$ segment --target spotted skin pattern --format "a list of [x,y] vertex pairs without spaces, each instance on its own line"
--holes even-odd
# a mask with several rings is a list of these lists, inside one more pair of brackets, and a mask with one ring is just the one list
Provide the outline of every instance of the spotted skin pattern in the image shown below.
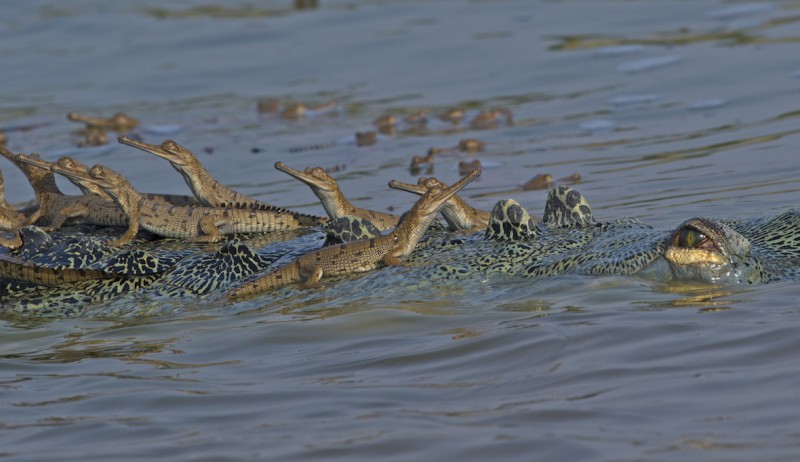
[[63,284],[58,286],[46,287],[0,279],[0,294],[8,294],[0,297],[0,301],[3,308],[0,313],[21,313],[43,317],[68,317],[81,315],[94,303],[115,299],[122,295],[141,290],[158,280],[161,275],[150,275],[134,278],[120,278],[82,281],[75,283]]
[[434,262],[426,272],[425,277],[445,280],[467,277],[476,272],[490,273],[497,272],[513,274],[524,277],[542,277],[568,273],[593,274],[633,274],[646,266],[662,254],[667,232],[654,230],[634,219],[599,224],[594,220],[590,206],[580,193],[566,186],[558,186],[548,194],[543,221],[537,224],[519,203],[509,199],[498,202],[493,209],[488,227],[482,239],[476,239],[475,235],[444,241],[416,254],[414,262]]
[[339,244],[377,237],[381,235],[381,231],[370,221],[364,218],[352,215],[347,215],[330,220],[321,227],[326,236],[324,246],[334,245]]
[[516,241],[535,237],[538,232],[536,226],[536,222],[521,205],[512,199],[505,199],[496,203],[491,212],[489,222],[485,232],[485,238],[490,240],[501,241]]
[[168,249],[125,248],[121,249],[109,246],[106,241],[111,237],[87,236],[81,231],[88,228],[77,228],[71,232],[60,232],[49,235],[36,226],[28,226],[21,229],[23,240],[23,246],[11,255],[45,268],[62,269],[89,269],[122,276],[137,276],[162,273],[168,270],[183,258],[192,253],[189,249],[172,250]]
[[800,212],[796,210],[791,210],[772,217],[765,217],[731,223],[729,225],[748,240],[750,245],[750,258],[735,262],[746,269],[745,272],[750,275],[747,282],[752,283],[767,283],[782,280],[800,278]]
[[274,262],[256,253],[247,244],[235,241],[224,244],[217,252],[196,254],[184,259],[165,275],[153,289],[152,293],[164,296],[178,297],[191,296],[203,296],[216,292],[227,290],[234,283],[264,270]]
[[[401,275],[439,284],[497,272],[524,278],[544,278],[562,274],[611,275],[635,274],[663,256],[674,237],[688,223],[704,223],[707,228],[720,230],[724,246],[734,249],[729,264],[734,277],[722,280],[738,283],[763,283],[800,278],[800,212],[793,210],[771,217],[742,220],[692,219],[673,230],[657,230],[633,218],[599,223],[594,219],[589,204],[577,191],[564,186],[553,189],[548,197],[543,220],[537,223],[520,204],[510,199],[497,202],[486,231],[469,234],[452,234],[439,230],[431,232],[405,262]],[[177,249],[160,241],[138,240],[136,245],[124,250],[109,249],[104,243],[106,236],[88,238],[55,233],[51,237],[34,227],[21,229],[26,244],[15,253],[43,265],[99,269],[118,274],[119,278],[85,281],[48,287],[0,279],[0,299],[5,313],[36,313],[43,316],[79,316],[90,304],[132,293],[150,297],[214,297],[252,276],[278,266],[320,245],[322,238],[319,233],[269,245],[256,249],[234,238],[212,251],[197,249]],[[324,230],[328,239],[347,241],[380,234],[367,220],[350,217],[329,223]],[[673,267],[671,277],[702,277],[710,270],[700,266],[689,271]],[[392,284],[391,279],[375,274],[386,284]]]
[[549,193],[546,204],[544,214],[544,223],[551,227],[584,227],[591,226],[594,222],[591,209],[588,203],[579,192],[565,185],[560,185],[555,188]]

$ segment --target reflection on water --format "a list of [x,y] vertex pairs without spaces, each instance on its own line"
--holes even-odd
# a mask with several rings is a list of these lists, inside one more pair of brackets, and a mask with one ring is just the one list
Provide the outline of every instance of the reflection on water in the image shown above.
[[727,310],[738,304],[753,301],[748,298],[741,297],[748,292],[746,288],[732,287],[722,287],[711,284],[704,284],[680,283],[676,281],[662,287],[663,293],[675,295],[679,297],[663,301],[647,302],[641,303],[652,309],[679,308],[696,308],[701,312],[709,312]]
[[[489,167],[462,197],[487,211],[499,197],[513,196],[535,214],[543,210],[546,191],[519,187],[541,172],[560,180],[578,171],[581,189],[601,221],[631,216],[667,230],[693,216],[742,217],[776,214],[797,204],[797,62],[791,59],[800,33],[796,2],[652,1],[494,2],[306,1],[210,3],[192,0],[166,5],[130,5],[82,0],[67,4],[38,0],[7,5],[0,21],[5,96],[0,101],[0,128],[11,151],[42,153],[50,161],[66,150],[83,162],[106,164],[126,174],[140,190],[187,194],[187,187],[167,163],[112,143],[96,150],[75,147],[68,111],[102,115],[126,112],[152,129],[133,133],[154,144],[168,137],[193,150],[218,180],[265,201],[320,215],[322,208],[307,187],[273,170],[274,162],[331,168],[345,193],[361,207],[402,213],[414,198],[385,188],[390,179],[416,183],[408,168],[413,157],[475,137],[486,144],[480,152],[450,150],[437,156],[430,173],[449,183],[458,177],[458,163],[477,160]],[[42,319],[5,313],[0,324],[0,451],[18,460],[144,458],[270,460],[348,459],[543,460],[795,460],[800,453],[795,432],[798,353],[796,283],[735,287],[677,283],[651,277],[563,277],[541,281],[479,276],[458,287],[442,288],[418,281],[375,290],[366,277],[332,280],[347,292],[335,298],[323,289],[288,289],[255,301],[236,303],[132,297],[79,319]],[[355,147],[353,133],[377,130],[372,121],[385,114],[409,115],[425,110],[430,120],[456,106],[470,112],[502,107],[514,112],[513,122],[475,131],[467,124],[388,132],[373,145]],[[288,119],[258,112],[259,99],[317,104],[336,99],[339,108],[324,115]],[[6,196],[14,205],[29,203],[34,195],[19,171],[3,162]],[[291,151],[293,147],[314,145],[322,149]]]

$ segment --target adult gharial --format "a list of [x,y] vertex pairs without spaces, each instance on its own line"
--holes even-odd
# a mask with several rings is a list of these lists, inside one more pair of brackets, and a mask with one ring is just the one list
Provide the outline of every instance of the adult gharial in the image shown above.
[[[44,312],[57,315],[80,313],[76,307],[131,294],[165,297],[197,297],[240,300],[276,290],[305,290],[323,279],[323,289],[335,297],[339,281],[364,271],[373,272],[363,279],[376,281],[377,286],[396,282],[381,275],[384,266],[403,266],[402,276],[445,287],[459,285],[475,275],[502,273],[521,278],[547,278],[567,274],[596,275],[633,275],[645,272],[656,277],[721,284],[756,284],[796,278],[800,275],[800,217],[795,209],[770,217],[741,220],[692,218],[671,229],[655,229],[635,219],[597,221],[585,197],[570,187],[558,186],[549,193],[541,220],[535,219],[516,201],[509,199],[499,201],[488,215],[470,207],[455,194],[480,173],[474,171],[449,188],[435,179],[423,179],[415,186],[392,181],[391,186],[424,195],[394,229],[383,234],[363,216],[342,216],[298,235],[274,236],[266,241],[230,236],[220,245],[188,243],[180,239],[137,237],[119,248],[112,248],[114,233],[102,227],[100,234],[83,237],[71,234],[68,226],[49,237],[32,226],[20,229],[24,245],[0,255],[0,300],[5,311]],[[444,211],[451,229],[423,233],[439,211]],[[334,244],[319,248],[322,230]]]

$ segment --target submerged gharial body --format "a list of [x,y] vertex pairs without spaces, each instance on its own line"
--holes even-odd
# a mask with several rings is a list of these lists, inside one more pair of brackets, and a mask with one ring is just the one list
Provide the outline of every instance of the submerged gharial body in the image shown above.
[[514,200],[499,201],[493,210],[486,231],[463,237],[451,237],[432,243],[414,254],[409,262],[423,267],[423,277],[433,280],[452,280],[478,273],[483,274],[496,272],[531,278],[549,277],[564,274],[603,275],[630,275],[648,271],[660,278],[731,284],[756,284],[800,277],[800,214],[794,209],[776,216],[736,221],[710,218],[694,218],[686,221],[674,229],[655,229],[635,219],[624,219],[606,222],[595,221],[587,201],[576,191],[564,185],[551,190],[542,221],[538,223]]
[[[800,277],[800,213],[792,210],[770,217],[741,220],[693,218],[672,229],[655,229],[635,219],[626,219],[602,222],[595,219],[587,202],[577,191],[562,185],[550,192],[541,222],[536,220],[519,204],[512,200],[499,201],[492,211],[485,230],[464,234],[439,231],[428,234],[403,262],[401,271],[378,270],[364,277],[360,288],[377,291],[399,283],[397,277],[421,281],[440,287],[461,287],[489,274],[501,273],[520,278],[549,278],[566,274],[599,275],[632,275],[646,273],[651,277],[728,284],[749,284],[766,283]],[[319,246],[322,237],[315,233],[283,242],[260,246],[231,240],[215,250],[195,251],[172,261],[173,253],[161,253],[164,263],[160,271],[122,282],[114,278],[78,282],[45,288],[26,285],[23,292],[3,301],[7,310],[21,309],[26,300],[52,300],[51,309],[57,312],[58,302],[62,299],[64,313],[69,314],[77,302],[110,298],[121,291],[150,297],[199,296],[215,300],[248,278],[268,273]],[[338,289],[341,278],[326,283],[325,296],[352,296],[348,288]],[[161,240],[136,244],[159,247]],[[354,221],[354,230],[363,228]],[[285,290],[305,290],[295,286]]]

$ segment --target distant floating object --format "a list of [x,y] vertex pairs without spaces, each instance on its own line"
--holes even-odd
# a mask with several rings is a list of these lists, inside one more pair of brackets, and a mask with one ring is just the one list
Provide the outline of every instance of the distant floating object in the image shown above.
[[599,48],[595,50],[594,55],[600,57],[611,57],[620,56],[639,53],[645,50],[645,47],[642,45],[621,45],[619,46],[611,46],[607,47]]
[[630,74],[642,72],[668,66],[682,61],[684,56],[676,54],[674,55],[670,55],[646,58],[628,61],[622,63],[617,66],[617,70],[624,73],[630,73]]
[[689,106],[691,110],[702,110],[713,109],[721,107],[727,105],[727,101],[723,99],[704,99],[706,100],[701,100],[694,103]]
[[773,5],[764,3],[754,3],[750,4],[743,4],[717,9],[707,12],[705,16],[709,18],[722,20],[736,18],[744,16],[748,16],[765,13],[773,10]]
[[584,131],[592,133],[608,133],[613,131],[616,127],[617,123],[611,120],[605,119],[595,119],[582,122],[579,126],[579,128]]
[[610,104],[619,107],[641,105],[650,104],[659,100],[662,96],[655,94],[642,94],[640,95],[625,95],[614,97],[609,100]]

